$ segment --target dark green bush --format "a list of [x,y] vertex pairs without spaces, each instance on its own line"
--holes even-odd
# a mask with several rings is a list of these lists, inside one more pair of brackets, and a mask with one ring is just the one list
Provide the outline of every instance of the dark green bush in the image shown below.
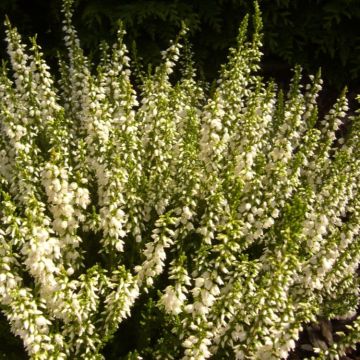
[[[152,0],[78,0],[75,23],[79,31],[83,48],[96,59],[100,55],[95,52],[101,40],[112,42],[115,37],[118,19],[122,19],[126,25],[128,45],[135,41],[145,62],[158,62],[159,53],[178,32],[182,20],[186,20],[190,29],[190,41],[193,45],[197,65],[207,81],[216,78],[219,67],[226,57],[226,51],[230,46],[234,46],[238,25],[241,19],[251,9],[251,2],[243,0]],[[351,87],[357,87],[360,71],[360,31],[358,25],[360,18],[360,2],[356,0],[262,0],[260,4],[262,8],[264,21],[264,71],[266,75],[282,77],[287,76],[287,69],[295,64],[300,63],[308,72],[314,72],[321,65],[323,69],[323,78],[339,89],[350,82]],[[33,0],[30,7],[28,1],[5,0],[0,3],[0,15],[7,13],[19,27],[21,33],[31,35],[38,33],[48,58],[56,63],[55,57],[61,43],[61,20],[59,14],[61,1],[57,0],[47,1]]]

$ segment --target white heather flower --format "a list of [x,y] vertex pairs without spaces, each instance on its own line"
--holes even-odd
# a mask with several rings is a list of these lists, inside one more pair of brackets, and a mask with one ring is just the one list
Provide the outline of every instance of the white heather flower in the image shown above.
[[213,119],[210,124],[210,127],[217,131],[218,133],[222,128],[222,124],[220,119]]
[[37,326],[41,327],[46,326],[51,324],[51,322],[46,319],[42,316],[38,316],[35,318],[35,322]]
[[[70,60],[61,64],[60,92],[51,76],[38,46],[34,42],[29,56],[16,30],[7,25],[8,50],[12,69],[0,72],[0,302],[15,334],[21,337],[30,357],[42,359],[95,358],[104,341],[113,335],[124,318],[130,318],[137,298],[145,292],[147,301],[140,300],[144,322],[161,322],[162,316],[154,319],[153,300],[162,291],[158,305],[168,315],[165,320],[174,333],[161,332],[161,338],[153,350],[156,358],[174,358],[173,349],[164,349],[162,345],[175,341],[182,345],[184,359],[203,359],[220,356],[263,359],[285,358],[294,345],[302,324],[313,321],[330,302],[335,315],[349,313],[358,294],[355,276],[360,257],[358,249],[360,172],[358,122],[354,121],[347,137],[336,142],[336,133],[348,109],[346,97],[342,95],[325,119],[318,119],[316,100],[322,81],[316,76],[302,92],[300,72],[297,68],[288,94],[281,95],[274,84],[266,84],[257,75],[260,58],[260,34],[255,33],[252,41],[247,41],[244,22],[238,38],[239,45],[234,48],[213,92],[201,89],[189,65],[185,78],[177,82],[169,76],[183,55],[180,51],[183,33],[163,54],[163,62],[136,92],[131,83],[130,60],[123,40],[124,30],[119,28],[117,43],[103,58],[95,72],[83,53],[70,19],[72,0],[64,0],[64,31]],[[255,16],[256,29],[261,26]]]
[[166,312],[171,313],[175,315],[177,315],[182,311],[182,307],[184,299],[186,298],[184,294],[177,294],[175,290],[171,287],[169,286],[165,289],[165,293],[161,298],[160,302],[164,307]]
[[274,221],[272,217],[268,217],[270,218],[267,218],[263,225],[264,228],[266,229],[270,227],[274,224]]
[[243,327],[238,324],[235,325],[235,329],[231,334],[232,338],[236,341],[238,341],[243,342],[247,337],[247,333],[245,332]]

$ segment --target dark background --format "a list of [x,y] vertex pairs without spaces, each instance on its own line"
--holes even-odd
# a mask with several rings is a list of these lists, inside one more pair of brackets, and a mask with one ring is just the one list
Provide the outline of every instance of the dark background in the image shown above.
[[[211,82],[217,77],[220,66],[226,59],[228,48],[235,45],[235,39],[240,21],[247,12],[252,12],[252,0],[81,0],[77,0],[74,21],[85,53],[95,62],[99,55],[97,51],[99,42],[104,40],[110,43],[114,40],[118,18],[123,20],[127,30],[126,40],[130,49],[136,41],[138,52],[145,64],[158,62],[160,51],[166,48],[170,40],[175,38],[180,29],[182,20],[186,20],[190,28],[190,38],[200,79]],[[349,86],[351,100],[360,92],[360,0],[259,0],[264,22],[264,41],[262,70],[264,77],[275,77],[279,83],[287,83],[291,75],[291,69],[296,64],[301,64],[307,73],[315,73],[321,65],[325,86],[321,100],[325,107],[330,104],[345,85]],[[25,39],[38,33],[38,42],[42,47],[48,62],[57,74],[57,54],[64,54],[61,25],[61,0],[0,0],[0,38],[4,39],[5,35],[2,23],[6,13]],[[19,340],[10,335],[9,328],[3,316],[0,314],[0,359],[27,359]],[[116,339],[107,346],[107,358],[118,358]],[[0,58],[7,59],[5,41],[0,41]]]
[[[209,81],[216,78],[220,64],[225,61],[228,48],[234,45],[239,24],[245,13],[252,11],[252,0],[77,0],[74,20],[84,51],[95,60],[98,54],[96,50],[100,41],[105,40],[111,43],[114,39],[118,19],[123,19],[127,30],[127,42],[130,48],[135,40],[139,52],[145,63],[158,61],[160,51],[167,47],[169,40],[174,38],[180,29],[182,19],[186,20],[190,28],[190,37],[200,77]],[[346,84],[356,91],[360,84],[360,0],[260,0],[264,24],[264,48],[263,71],[265,75],[275,77],[281,80],[289,78],[289,69],[296,64],[301,64],[308,73],[313,73],[321,66],[324,79],[332,89],[340,90]],[[0,0],[0,22],[7,13],[12,22],[26,38],[36,34],[50,64],[56,66],[57,51],[63,51],[61,23],[61,0]],[[1,58],[6,58],[6,45],[2,42],[0,49]],[[4,30],[1,23],[0,33],[4,38]]]

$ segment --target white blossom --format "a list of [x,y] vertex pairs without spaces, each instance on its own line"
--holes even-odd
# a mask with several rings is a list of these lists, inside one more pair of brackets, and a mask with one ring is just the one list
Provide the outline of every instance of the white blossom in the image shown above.
[[[73,0],[63,0],[64,37],[69,59],[60,61],[60,80],[55,82],[35,40],[28,50],[18,33],[6,20],[6,34],[11,69],[0,72],[0,304],[14,334],[20,337],[31,359],[100,359],[106,341],[115,341],[131,328],[147,335],[140,341],[146,344],[127,356],[162,359],[206,359],[218,356],[231,359],[285,359],[295,346],[303,325],[327,314],[338,318],[351,317],[356,309],[359,292],[356,272],[359,265],[360,202],[359,113],[346,121],[353,122],[345,136],[338,140],[338,132],[349,109],[344,92],[326,116],[319,118],[317,98],[322,86],[320,75],[310,76],[310,84],[302,86],[301,69],[296,67],[287,95],[257,75],[261,57],[260,13],[255,3],[255,30],[252,40],[247,39],[247,17],[242,24],[237,40],[212,92],[196,79],[195,67],[183,60],[185,27],[162,55],[162,62],[150,76],[141,75],[142,86],[132,84],[129,54],[124,41],[125,29],[120,25],[114,47],[101,46],[103,53],[96,70],[84,54],[71,20]],[[318,351],[324,359],[343,355],[345,349],[359,340],[359,320],[352,319],[348,333],[326,350]],[[179,63],[186,63],[182,80],[171,76]]]

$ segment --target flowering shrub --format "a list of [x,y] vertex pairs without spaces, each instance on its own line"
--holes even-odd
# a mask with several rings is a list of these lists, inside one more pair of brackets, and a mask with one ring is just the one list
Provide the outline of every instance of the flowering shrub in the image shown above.
[[[197,83],[191,61],[185,58],[180,81],[172,78],[175,65],[180,58],[185,29],[163,54],[163,63],[150,75],[142,77],[142,84],[135,92],[126,48],[123,41],[124,31],[120,26],[117,42],[109,52],[107,48],[95,72],[82,52],[71,20],[72,0],[64,0],[64,33],[70,59],[60,62],[61,78],[56,86],[35,39],[28,53],[15,28],[7,21],[7,39],[12,71],[4,66],[1,73],[0,136],[0,256],[0,293],[1,309],[32,359],[103,359],[102,350],[121,325],[124,334],[135,327],[136,345],[125,354],[128,359],[226,359],[284,359],[294,347],[304,323],[316,320],[317,315],[327,318],[352,316],[358,304],[358,287],[360,196],[359,115],[354,116],[349,130],[343,138],[336,136],[348,109],[346,94],[342,94],[324,119],[319,119],[316,99],[321,88],[320,76],[311,77],[308,86],[301,85],[301,69],[297,68],[286,96],[271,82],[266,84],[257,73],[261,56],[261,22],[257,5],[254,18],[254,33],[251,39],[247,36],[248,17],[241,25],[236,48],[231,49],[228,62],[222,69],[216,88],[211,94]],[[351,328],[328,350],[318,350],[320,358],[337,358],[359,340],[360,319],[356,317]]]

